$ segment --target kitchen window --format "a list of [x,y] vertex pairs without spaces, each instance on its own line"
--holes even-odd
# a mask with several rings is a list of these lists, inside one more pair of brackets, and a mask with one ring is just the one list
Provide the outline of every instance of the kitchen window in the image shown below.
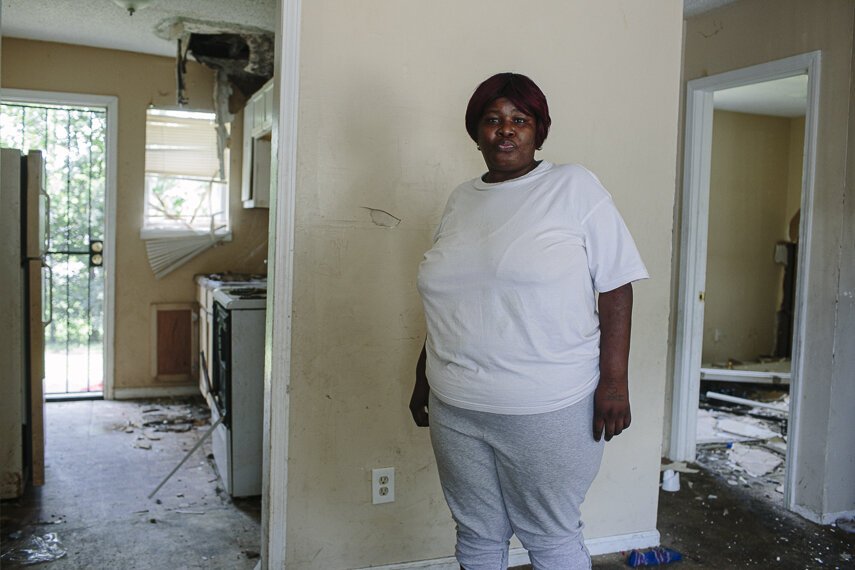
[[143,225],[141,235],[142,239],[177,238],[192,236],[205,236],[212,240],[225,238],[229,235],[228,196],[228,151],[224,141],[222,154],[218,152],[218,132],[214,113],[148,109],[146,121],[145,171],[145,200]]

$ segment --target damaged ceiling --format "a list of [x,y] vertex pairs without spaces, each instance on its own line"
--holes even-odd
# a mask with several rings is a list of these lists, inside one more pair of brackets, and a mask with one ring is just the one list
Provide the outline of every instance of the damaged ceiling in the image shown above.
[[167,22],[174,22],[180,19],[214,24],[243,26],[273,32],[276,12],[276,0],[154,0],[131,15],[112,0],[2,0],[2,35],[137,52],[170,57],[176,57],[175,43],[156,34],[156,30]]
[[[2,35],[137,52],[165,56],[175,56],[176,50],[172,43],[154,34],[155,28],[163,22],[179,18],[232,24],[260,28],[272,32],[275,19],[277,0],[149,0],[148,5],[139,9],[132,17],[112,0],[2,0]],[[684,0],[684,12],[686,16],[693,16],[719,7],[734,0]]]
[[217,71],[219,83],[221,75],[241,91],[244,97],[249,97],[264,85],[273,75],[274,51],[274,35],[269,31],[256,27],[185,18],[181,17],[162,21],[156,28],[155,33],[175,45],[177,54],[179,103],[184,104],[183,81],[184,63],[189,57]]
[[2,35],[7,36],[124,50],[176,58],[179,105],[188,104],[183,92],[183,72],[187,59],[193,59],[217,71],[218,96],[228,98],[232,87],[240,91],[244,100],[260,88],[273,74],[274,37],[271,23],[275,21],[276,0],[3,0]]

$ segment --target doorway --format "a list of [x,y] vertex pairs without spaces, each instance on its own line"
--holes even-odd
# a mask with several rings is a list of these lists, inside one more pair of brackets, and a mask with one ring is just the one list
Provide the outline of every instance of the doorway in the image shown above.
[[[687,85],[686,125],[677,327],[675,339],[675,365],[670,458],[677,460],[697,460],[698,412],[702,379],[785,385],[788,374],[790,403],[786,416],[787,440],[783,490],[783,503],[792,509],[799,423],[798,402],[804,306],[809,262],[806,255],[810,238],[820,55],[816,52],[691,81]],[[789,129],[801,129],[801,172],[796,181],[793,199],[787,201],[786,176],[777,184],[778,200],[771,208],[757,210],[756,158],[739,157],[747,174],[748,186],[740,188],[730,179],[724,192],[736,192],[729,206],[719,195],[711,202],[711,179],[722,176],[713,171],[714,127],[738,122],[722,106],[723,99],[741,89],[758,93],[787,84],[801,87],[804,104],[804,121]],[[782,280],[786,268],[774,267],[775,259],[783,265],[787,261],[777,242],[787,242],[788,212],[796,202],[801,220],[795,222],[795,240],[800,246],[791,249],[792,319],[783,313],[787,305]],[[739,270],[732,258],[715,259],[729,240],[732,255],[744,256],[755,245],[765,254],[766,278],[757,279],[756,260],[742,261],[748,269]],[[782,353],[791,352],[791,361],[782,356],[771,369],[757,357]],[[726,226],[739,216],[748,221],[740,231]],[[759,227],[771,224],[775,226],[764,236],[754,235]],[[743,359],[720,356],[738,348]],[[740,287],[736,276],[749,276]],[[749,294],[747,283],[761,291]],[[755,212],[744,211],[754,201]],[[782,235],[782,239],[769,239],[771,234]],[[744,367],[742,359],[756,361]],[[716,295],[716,301],[706,304],[711,295]],[[757,313],[750,320],[746,313]]]
[[47,399],[98,398],[110,393],[112,365],[113,227],[115,202],[113,134],[110,129],[115,122],[115,98],[4,90],[0,114],[0,144],[5,147],[44,151],[46,190],[49,197],[48,246],[45,257],[51,279],[45,285],[51,320],[45,331],[45,395]]

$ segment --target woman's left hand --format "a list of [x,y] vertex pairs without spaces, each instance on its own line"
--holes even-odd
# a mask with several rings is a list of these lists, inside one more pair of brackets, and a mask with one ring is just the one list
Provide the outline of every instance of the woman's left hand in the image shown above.
[[608,441],[629,427],[631,422],[631,411],[627,384],[626,380],[620,380],[608,379],[601,377],[600,382],[595,392],[593,434],[595,440],[599,442],[605,431],[605,440]]
[[598,308],[600,323],[600,379],[595,394],[593,432],[594,439],[599,442],[605,430],[606,442],[629,427],[631,418],[628,383],[628,364],[633,296],[631,284],[626,284],[611,291],[599,293]]

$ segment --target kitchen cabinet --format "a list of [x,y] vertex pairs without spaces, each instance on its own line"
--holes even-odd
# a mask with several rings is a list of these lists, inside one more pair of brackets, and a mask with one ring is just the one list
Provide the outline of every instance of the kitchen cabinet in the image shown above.
[[273,78],[249,99],[244,110],[242,174],[241,195],[244,208],[269,208],[272,141],[273,109]]

